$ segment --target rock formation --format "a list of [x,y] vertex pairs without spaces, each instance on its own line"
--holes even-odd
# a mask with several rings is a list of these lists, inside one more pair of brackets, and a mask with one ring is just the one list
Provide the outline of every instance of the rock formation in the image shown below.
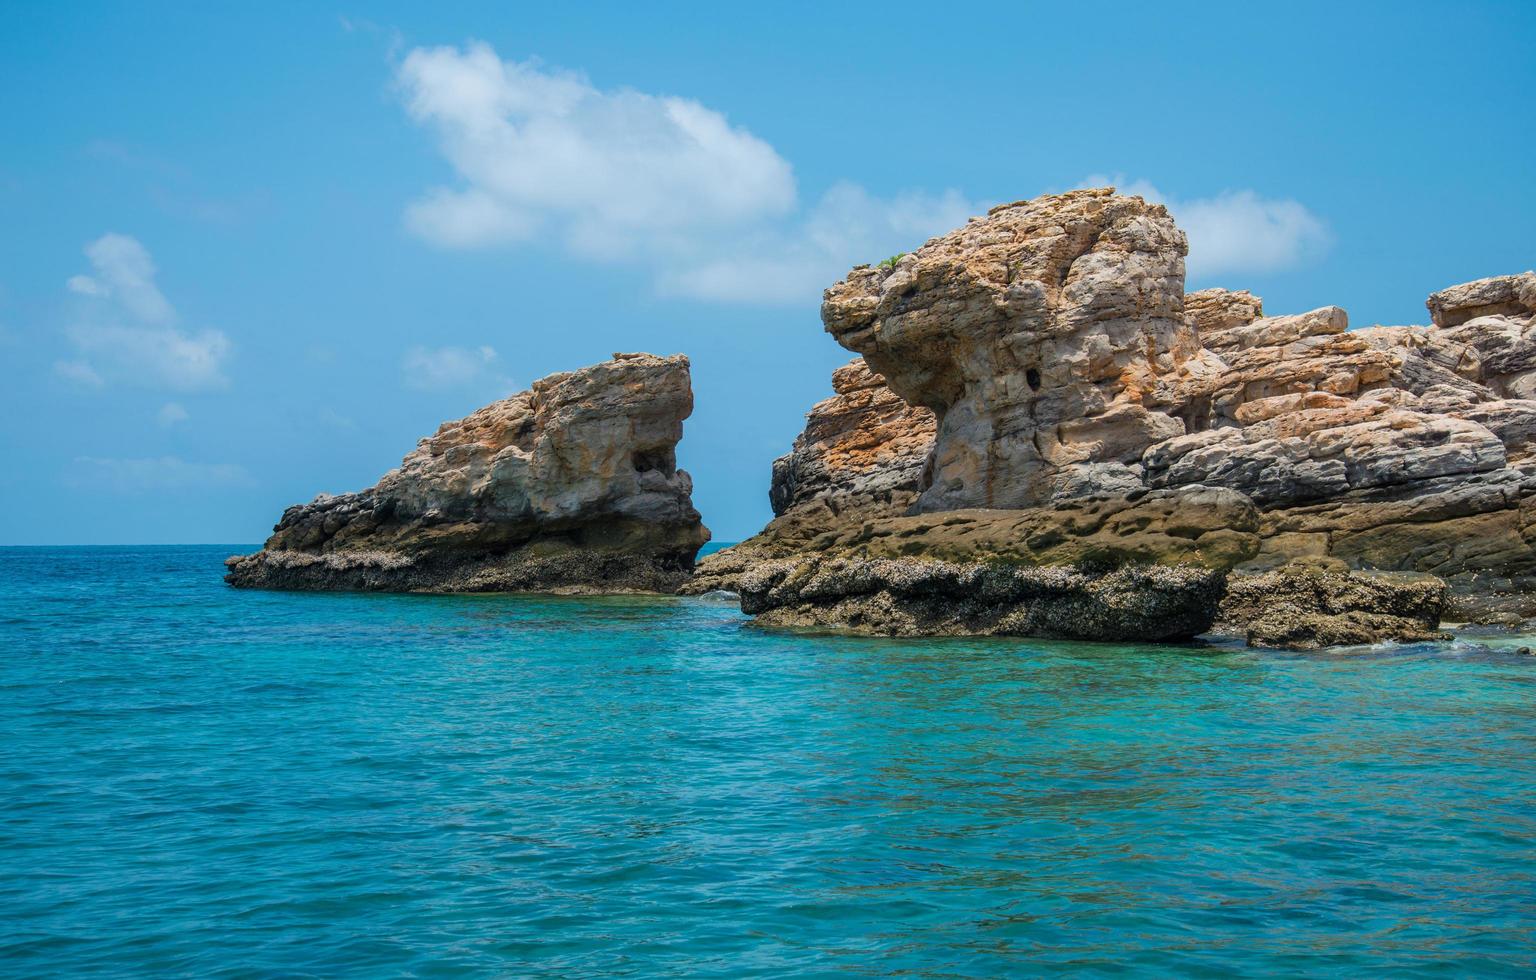
[[750,540],[702,559],[693,578],[680,589],[686,594],[738,590],[740,575],[761,561],[795,554],[820,534],[866,520],[903,514],[915,501],[927,481],[927,464],[936,434],[934,416],[928,409],[909,405],[891,391],[881,376],[872,372],[860,357],[832,373],[833,395],[815,405],[807,416],[806,426],[789,453],[773,462],[769,498],[775,517],[763,532]]
[[1011,511],[965,510],[869,520],[815,536],[780,558],[768,557],[777,541],[770,537],[736,580],[744,610],[769,625],[826,627],[890,635],[943,634],[1027,635],[1106,640],[1187,638],[1208,630],[1217,614],[1227,568],[1257,552],[1257,511],[1240,493],[1204,488],[1070,501],[1056,506]]
[[1249,645],[1306,649],[1374,644],[1382,641],[1405,642],[1439,641],[1450,638],[1437,629],[1448,596],[1445,583],[1431,576],[1351,572],[1342,561],[1299,559],[1267,573],[1231,576],[1221,607],[1216,631],[1245,636]]
[[[760,562],[796,558],[815,566],[881,557],[849,543],[865,526],[894,527],[923,515],[1003,528],[1021,514],[1070,538],[1078,500],[1146,500],[1148,492],[1222,488],[1250,503],[1256,548],[1220,550],[1238,592],[1271,594],[1285,584],[1294,620],[1305,596],[1333,590],[1372,602],[1314,605],[1299,634],[1261,627],[1247,631],[1256,642],[1321,643],[1328,637],[1406,637],[1434,630],[1441,607],[1422,603],[1411,627],[1380,612],[1383,591],[1420,595],[1417,579],[1372,574],[1368,590],[1347,571],[1429,573],[1450,581],[1452,615],[1485,614],[1489,595],[1536,591],[1536,273],[1485,279],[1436,292],[1428,302],[1434,326],[1351,329],[1346,311],[1332,305],[1293,315],[1265,316],[1262,301],[1249,293],[1215,289],[1183,294],[1184,238],[1163,208],[1104,189],[1049,196],[1001,207],[887,265],[857,268],[826,293],[822,312],[826,330],[886,379],[893,395],[933,413],[932,451],[924,467],[916,462],[929,431],[872,388],[854,405],[843,390],[813,411],[807,433],[775,471],[775,520],[760,536],[710,559],[700,580],[730,589]],[[815,602],[755,574],[747,603],[778,621],[828,622],[855,614],[822,585]],[[1029,547],[946,556],[942,520],[903,526],[895,558],[1050,565]],[[860,456],[889,474],[884,482],[866,468],[845,485],[889,488],[883,498],[850,493],[816,469],[830,419],[837,430],[860,433]],[[897,629],[979,627],[1007,616],[974,610],[946,621],[896,601],[900,589],[875,602]],[[840,571],[827,581],[969,581],[955,568],[927,573],[861,566],[856,576]],[[1338,562],[1329,574],[1244,580],[1299,558]],[[1189,558],[1170,554],[1126,559],[1166,566]]]
[[229,559],[227,581],[238,587],[412,591],[670,591],[688,577],[697,551],[709,536],[691,502],[692,480],[676,466],[675,449],[693,405],[688,358],[617,353],[611,361],[536,381],[532,388],[441,426],[371,489],[335,496],[288,508],[261,552]]
[[797,437],[791,452],[773,462],[769,501],[777,518],[794,509],[825,508],[840,513],[868,508],[906,509],[928,481],[924,472],[933,445],[935,424],[932,411],[910,405],[890,390],[883,378],[869,369],[862,357],[855,359],[832,374],[833,396],[815,405],[808,414],[805,431]]
[[1297,317],[1227,319],[1211,353],[1221,360],[1161,380],[1155,402],[1184,419],[1190,432],[1148,448],[1142,460],[1145,482],[1154,487],[1217,485],[1243,491],[1261,507],[1263,548],[1251,565],[1270,568],[1300,556],[1334,557],[1352,568],[1424,572],[1446,577],[1456,589],[1451,605],[1465,611],[1473,598],[1536,587],[1536,534],[1530,501],[1536,478],[1532,457],[1536,402],[1509,396],[1526,390],[1536,356],[1531,283],[1530,273],[1456,286],[1434,294],[1428,304],[1439,325],[1431,327],[1372,327],[1341,333],[1342,312],[1327,308]]
[[1208,629],[1223,593],[1224,574],[1204,568],[1149,565],[1127,566],[1107,571],[984,563],[957,564],[931,560],[791,559],[766,564],[742,578],[742,609],[766,625],[819,628],[882,635],[1006,635],[1113,641],[1184,639]]
[[1113,471],[1132,475],[1146,447],[1185,431],[1180,420],[1144,404],[1159,378],[1172,373],[1198,352],[1195,333],[1183,317],[1184,238],[1165,208],[1099,188],[1001,206],[887,266],[858,268],[826,293],[822,310],[825,327],[842,346],[861,354],[903,400],[932,409],[939,420],[930,481],[918,500],[919,510],[937,511],[966,507],[1016,508],[1045,504],[1075,484],[1082,467],[1103,463],[1095,483]]

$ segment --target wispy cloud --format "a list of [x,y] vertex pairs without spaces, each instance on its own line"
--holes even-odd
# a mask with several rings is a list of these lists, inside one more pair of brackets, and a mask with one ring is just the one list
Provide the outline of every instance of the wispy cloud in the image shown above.
[[1114,186],[1122,193],[1140,196],[1149,202],[1165,204],[1189,239],[1188,273],[1191,280],[1229,273],[1264,273],[1294,267],[1321,256],[1331,245],[1332,237],[1325,222],[1296,200],[1264,198],[1251,190],[1228,190],[1211,197],[1184,199],[1171,198],[1145,179],[1128,179],[1123,175],[1096,174],[1083,179],[1077,187]]
[[53,368],[55,375],[64,380],[83,388],[99,388],[104,386],[105,382],[96,370],[88,363],[82,360],[59,360],[54,363]]
[[55,363],[55,373],[73,382],[98,387],[111,381],[184,390],[218,387],[227,383],[222,368],[232,349],[227,335],[211,328],[189,333],[177,327],[178,314],[156,284],[157,270],[147,249],[133,237],[112,232],[90,243],[84,251],[92,266],[91,273],[72,276],[65,285],[85,302],[76,320],[64,331],[77,356]]
[[438,145],[458,176],[457,185],[431,189],[406,209],[406,225],[423,239],[443,247],[464,249],[546,240],[585,260],[635,263],[650,269],[663,292],[712,300],[759,302],[813,301],[850,266],[910,247],[963,221],[973,208],[955,192],[933,195],[913,192],[882,200],[853,185],[838,185],[808,209],[801,206],[792,166],[770,144],[695,100],[622,89],[601,91],[579,73],[544,68],[536,62],[503,61],[488,44],[472,43],[464,48],[416,48],[403,59],[396,76],[410,116],[437,135]]
[[187,421],[191,416],[183,405],[176,402],[168,402],[161,407],[156,416],[158,423],[163,427],[170,428]]
[[245,468],[236,464],[189,462],[174,456],[135,458],[112,458],[77,456],[65,480],[69,485],[84,488],[100,488],[121,493],[136,493],[156,491],[225,488],[253,485],[253,481]]
[[157,270],[147,249],[131,236],[109,233],[90,243],[84,250],[94,269],[95,275],[75,275],[66,284],[71,291],[87,296],[102,297],[115,301],[137,318],[147,323],[167,323],[175,320],[175,312],[155,283]]
[[401,365],[404,383],[408,387],[420,390],[432,390],[473,388],[493,384],[511,391],[512,381],[497,376],[498,353],[488,345],[476,348],[454,347],[429,348],[418,346],[408,350],[402,359]]

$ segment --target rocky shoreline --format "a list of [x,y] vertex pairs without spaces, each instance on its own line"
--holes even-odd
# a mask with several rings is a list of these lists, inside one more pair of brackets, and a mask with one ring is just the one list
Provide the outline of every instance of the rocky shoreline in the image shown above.
[[1106,639],[1179,639],[1217,629],[1262,645],[1305,647],[1438,638],[1441,618],[1487,623],[1536,613],[1536,272],[1442,288],[1427,299],[1431,325],[1352,328],[1341,307],[1270,317],[1252,293],[1219,289],[1184,293],[1185,237],[1164,208],[1104,187],[1004,205],[879,267],[861,266],[826,291],[821,319],[833,339],[858,357],[832,375],[832,396],[814,406],[790,453],[773,463],[769,494],[775,518],[754,538],[693,563],[707,536],[674,453],[692,403],[686,359],[631,355],[559,376],[442,428],[371,489],[288,509],[262,553],[230,559],[230,584],[249,587],[423,590],[735,592],[761,624],[901,635],[976,633]]

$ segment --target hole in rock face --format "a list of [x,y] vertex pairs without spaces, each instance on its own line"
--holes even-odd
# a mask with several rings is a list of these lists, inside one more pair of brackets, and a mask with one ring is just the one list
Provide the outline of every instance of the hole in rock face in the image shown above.
[[1026,381],[1032,391],[1036,391],[1040,390],[1041,384],[1041,375],[1037,368],[1031,367],[1026,369],[1025,376]]
[[632,465],[637,472],[659,471],[667,476],[671,476],[675,469],[675,458],[673,452],[666,450],[642,450],[634,453],[632,459]]

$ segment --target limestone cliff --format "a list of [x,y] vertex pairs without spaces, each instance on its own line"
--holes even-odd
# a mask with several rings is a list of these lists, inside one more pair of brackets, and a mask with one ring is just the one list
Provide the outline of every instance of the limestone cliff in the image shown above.
[[261,552],[229,559],[228,582],[239,587],[446,591],[669,591],[689,575],[696,552],[709,536],[691,502],[692,480],[676,466],[675,449],[693,405],[688,358],[619,353],[610,361],[536,381],[531,388],[440,427],[372,488],[288,508]]
[[[935,519],[902,528],[900,553],[915,560],[943,552],[949,514],[969,508],[967,521],[1002,528],[1023,511],[1073,537],[1076,501],[1141,500],[1149,491],[1223,489],[1251,502],[1255,548],[1219,551],[1228,568],[1256,572],[1307,561],[1332,563],[1326,576],[1288,572],[1275,580],[1303,597],[1320,581],[1360,600],[1320,610],[1308,628],[1316,636],[1359,636],[1364,622],[1400,639],[1432,634],[1438,614],[1404,618],[1384,598],[1401,574],[1405,594],[1421,595],[1423,572],[1452,582],[1452,615],[1474,614],[1489,595],[1536,593],[1536,273],[1499,277],[1442,289],[1429,298],[1432,327],[1373,326],[1354,330],[1339,306],[1268,317],[1256,295],[1219,288],[1183,294],[1184,239],[1164,209],[1100,188],[1005,205],[883,267],[858,267],[826,293],[822,315],[827,331],[887,379],[891,393],[934,414],[931,456],[919,472],[914,457],[926,434],[882,401],[881,421],[859,429],[867,437],[893,439],[889,479],[902,493],[855,509],[829,480],[798,483],[763,534],[709,560],[710,587],[733,588],[762,561],[795,557],[814,562],[859,526],[897,519],[902,504]],[[977,547],[968,560],[1040,563],[1037,553],[1003,555]],[[824,626],[837,591],[823,583],[819,609],[798,614]],[[816,444],[811,424],[789,459]],[[880,461],[886,451],[864,442],[861,457]],[[1178,509],[1151,521],[1179,528]],[[1163,564],[1188,560],[1171,552],[1145,559]],[[1260,585],[1243,594],[1273,594],[1281,585]]]
[[1184,431],[1181,421],[1144,404],[1156,383],[1196,354],[1195,333],[1183,316],[1185,238],[1163,207],[1098,188],[1001,206],[899,259],[893,266],[859,267],[825,293],[823,324],[839,344],[861,354],[905,401],[932,409],[939,420],[930,482],[919,497],[919,510],[938,511],[964,507],[1015,508],[1042,505],[1080,483],[1088,466],[1094,482],[1131,479],[1146,447]]
[[871,507],[906,509],[929,482],[925,469],[933,446],[935,423],[931,410],[910,405],[890,390],[882,376],[871,371],[861,357],[832,372],[833,396],[815,405],[807,416],[806,426],[789,453],[773,462],[770,501],[776,518],[798,508],[825,507],[839,512]]

